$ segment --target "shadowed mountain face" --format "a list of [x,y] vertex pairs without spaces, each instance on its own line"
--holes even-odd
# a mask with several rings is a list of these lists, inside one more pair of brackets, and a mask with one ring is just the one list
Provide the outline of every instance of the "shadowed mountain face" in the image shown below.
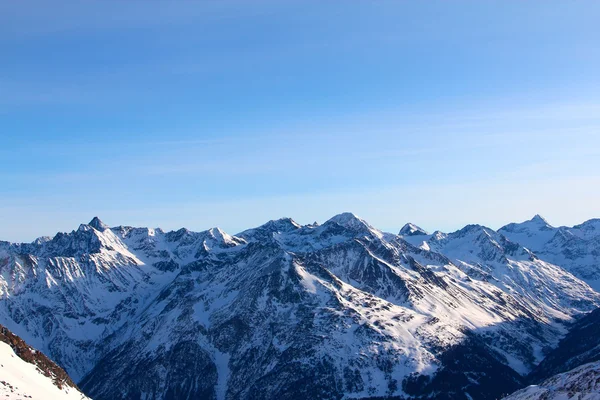
[[600,362],[591,362],[593,363],[584,364],[570,371],[553,376],[536,385],[532,385],[520,390],[503,399],[506,400],[533,400],[566,399],[600,400]]
[[541,259],[534,252],[490,229],[473,224],[451,234],[429,234],[412,224],[400,236],[381,232],[353,214],[344,213],[320,225],[301,226],[290,219],[277,220],[232,236],[216,228],[200,232],[124,227],[109,228],[97,218],[71,232],[29,244],[0,243],[0,321],[54,358],[73,376],[87,394],[96,399],[188,399],[417,398],[485,399],[501,397],[524,385],[524,377],[558,344],[572,318],[600,306],[600,295],[563,268]]
[[571,327],[567,335],[560,341],[558,346],[551,352],[544,359],[529,375],[529,381],[532,383],[538,383],[554,375],[568,371],[581,365],[593,362],[600,361],[600,309],[597,309],[577,320]]

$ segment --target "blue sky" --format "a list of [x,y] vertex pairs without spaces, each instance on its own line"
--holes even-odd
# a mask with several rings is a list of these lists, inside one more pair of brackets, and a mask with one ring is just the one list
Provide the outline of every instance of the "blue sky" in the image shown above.
[[217,225],[232,233],[287,215],[302,223],[321,222],[342,211],[353,211],[383,230],[396,231],[408,220],[430,229],[454,230],[474,221],[496,228],[509,221],[524,220],[539,212],[555,225],[578,223],[600,215],[600,3],[593,1],[374,1],[56,1],[0,2],[0,240],[22,241],[73,229],[97,215],[110,225],[122,224],[203,230]]

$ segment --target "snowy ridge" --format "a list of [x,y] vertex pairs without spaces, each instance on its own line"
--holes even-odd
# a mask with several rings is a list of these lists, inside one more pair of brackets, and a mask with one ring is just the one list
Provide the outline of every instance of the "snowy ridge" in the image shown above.
[[[0,321],[47,353],[77,379],[84,391],[97,399],[130,398],[257,398],[268,392],[272,398],[337,397],[434,396],[444,389],[453,398],[488,398],[522,386],[522,376],[530,372],[565,333],[565,322],[600,305],[600,296],[583,281],[529,249],[488,228],[473,224],[449,235],[438,232],[430,235],[411,224],[400,236],[382,232],[351,213],[343,213],[321,224],[301,225],[286,217],[231,236],[217,228],[202,232],[125,227],[109,228],[96,218],[72,232],[29,244],[0,243]],[[499,386],[492,389],[484,388],[487,377],[472,378],[474,357]],[[450,367],[449,351],[464,356],[464,363]],[[442,389],[448,373],[455,374],[456,387]],[[588,225],[578,231],[587,238],[594,235]]]
[[533,219],[520,223],[515,223],[504,226],[498,232],[530,249],[540,258],[555,265],[559,265],[586,282],[596,290],[600,292],[600,219],[593,219],[572,227],[553,227],[544,219],[537,214]]
[[428,233],[423,229],[416,225],[411,223],[408,223],[403,226],[399,232],[399,236],[419,236],[428,235]]
[[89,398],[82,394],[64,371],[50,360],[43,354],[27,345],[22,339],[15,335],[0,324],[0,398],[5,399],[79,399],[83,400]]
[[533,385],[518,391],[511,395],[503,399],[508,400],[572,400],[600,400],[600,362],[596,362],[583,365],[573,370],[552,377],[537,385]]
[[53,384],[51,379],[47,377],[37,369],[35,365],[27,363],[17,356],[8,344],[0,341],[0,398],[5,399],[23,400],[27,399],[40,400],[52,399],[61,400],[82,400],[88,398],[76,389],[68,387],[60,389]]

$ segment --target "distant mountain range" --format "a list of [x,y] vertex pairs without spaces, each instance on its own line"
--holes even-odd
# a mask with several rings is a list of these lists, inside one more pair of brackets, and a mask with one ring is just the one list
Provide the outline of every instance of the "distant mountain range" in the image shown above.
[[540,215],[520,224],[510,224],[496,231],[479,225],[469,225],[455,233],[429,232],[408,223],[396,234],[382,232],[352,213],[343,213],[320,224],[301,225],[286,217],[231,236],[217,227],[203,232],[177,231],[121,226],[110,228],[97,218],[73,231],[27,243],[0,242],[0,322],[64,368],[87,395],[95,399],[425,399],[498,399],[532,383],[545,383],[515,394],[515,399],[545,398],[528,396],[559,389],[566,376],[579,383],[595,365],[579,366],[599,360],[600,342],[587,341],[584,349],[576,338],[595,328],[600,302],[600,222],[597,218],[573,227],[551,227]]

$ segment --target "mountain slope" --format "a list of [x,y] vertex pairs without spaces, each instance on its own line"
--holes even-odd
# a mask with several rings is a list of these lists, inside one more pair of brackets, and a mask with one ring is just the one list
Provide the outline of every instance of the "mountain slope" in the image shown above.
[[452,234],[424,235],[416,230],[412,238],[426,238],[416,247],[405,237],[382,232],[350,213],[341,214],[323,223],[302,226],[290,219],[279,219],[232,236],[216,228],[200,232],[124,227],[109,228],[96,218],[75,231],[29,244],[0,243],[0,320],[50,354],[76,378],[85,392],[98,399],[139,398],[291,399],[302,398],[436,397],[485,399],[497,397],[523,386],[523,378],[565,334],[565,322],[600,305],[600,295],[568,272],[535,256],[531,251],[484,227],[471,226]]
[[533,385],[518,391],[511,395],[503,399],[506,400],[560,400],[558,399],[600,400],[600,362],[586,364],[565,373],[559,374],[548,379],[538,385]]
[[515,223],[504,226],[498,232],[530,249],[540,258],[555,265],[559,265],[586,282],[596,290],[600,292],[600,219],[593,219],[572,227],[553,227],[544,219],[537,214],[533,219],[520,223]]
[[13,331],[44,352],[49,354],[77,380],[97,362],[98,346],[113,331],[135,315],[142,305],[170,276],[155,267],[146,265],[134,255],[113,231],[98,225],[101,230],[93,227],[94,219],[91,224],[83,225],[69,234],[58,233],[52,240],[23,244],[0,243],[0,297],[3,301],[0,310],[0,317]]
[[20,338],[4,327],[0,325],[0,397],[4,399],[72,399],[88,399],[79,390],[69,377],[66,372],[51,361],[42,353],[30,347]]
[[531,322],[545,315],[546,321],[567,319],[574,309],[578,309],[580,300],[589,296],[590,288],[583,282],[576,278],[560,267],[541,260],[533,253],[519,244],[511,241],[503,235],[488,228],[478,225],[469,225],[461,230],[448,234],[438,232],[432,235],[420,235],[411,237],[415,244],[421,243],[420,248],[440,253],[448,257],[454,265],[474,282],[486,282],[511,295],[512,300],[534,315],[530,315],[516,323],[503,324],[502,327],[518,331],[501,335],[507,340],[512,342],[511,347],[526,349],[532,357],[526,360],[513,358],[513,354],[506,354],[512,368],[523,374],[540,362],[550,347],[557,346],[556,338],[562,333],[552,332],[553,328],[565,330],[548,323],[537,327]]
[[534,383],[550,377],[550,376],[570,370],[583,364],[600,361],[600,309],[597,309],[592,312],[584,316],[571,325],[568,334],[560,341],[558,346],[550,352],[538,366],[530,373],[529,380]]

